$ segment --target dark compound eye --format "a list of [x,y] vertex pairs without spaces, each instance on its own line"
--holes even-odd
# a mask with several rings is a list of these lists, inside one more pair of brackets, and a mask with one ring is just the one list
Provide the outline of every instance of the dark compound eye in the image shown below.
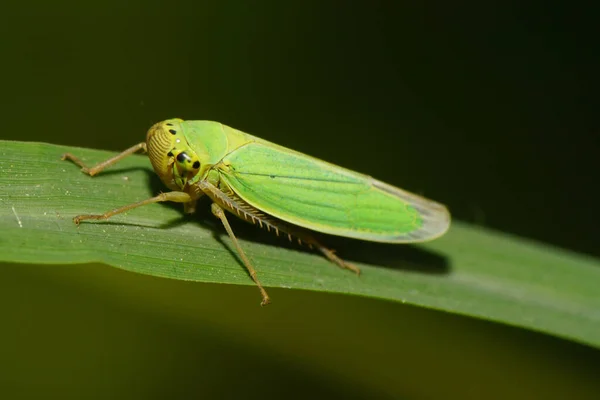
[[195,161],[193,165],[194,170],[195,169],[198,169],[200,167],[200,163],[199,161]]
[[175,135],[177,133],[174,129],[170,129],[169,132],[173,135]]
[[182,152],[177,155],[177,160],[179,163],[183,163],[188,157],[186,153],[184,152]]

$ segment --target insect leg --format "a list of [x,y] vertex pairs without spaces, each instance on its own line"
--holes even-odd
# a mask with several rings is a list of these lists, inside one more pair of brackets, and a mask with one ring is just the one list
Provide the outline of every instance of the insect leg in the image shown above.
[[258,221],[260,225],[271,226],[276,232],[280,231],[288,234],[290,241],[293,236],[310,246],[317,248],[327,259],[343,269],[347,269],[360,275],[360,269],[353,265],[344,261],[335,254],[334,251],[322,245],[316,240],[305,230],[291,225],[264,214],[254,208],[241,200],[232,193],[227,194],[208,182],[202,180],[200,187],[211,199],[222,207],[230,211],[235,215],[244,220],[254,223]]
[[146,142],[141,142],[120,153],[113,157],[98,164],[93,167],[88,167],[77,157],[70,153],[66,153],[61,156],[61,160],[69,160],[79,166],[83,172],[91,176],[93,176],[100,172],[106,168],[115,164],[124,158],[140,150],[146,151]]
[[192,199],[190,195],[184,192],[172,191],[174,192],[161,193],[160,195],[135,203],[124,206],[107,212],[103,214],[95,215],[78,215],[73,219],[76,224],[78,224],[83,220],[93,219],[94,220],[104,220],[116,215],[138,207],[154,203],[172,201],[170,202],[184,203],[188,203],[192,201]]
[[233,232],[230,226],[224,211],[218,204],[213,202],[211,206],[212,213],[221,220],[229,236],[233,242],[239,255],[248,271],[251,277],[258,287],[260,291],[262,296],[262,300],[261,305],[264,306],[270,303],[270,299],[266,291],[263,287],[258,279],[256,272],[254,268],[245,254]]
[[196,204],[197,200],[192,200],[194,201],[184,203],[184,213],[188,214],[192,214],[196,212]]
[[315,247],[329,260],[341,268],[350,270],[354,272],[359,276],[361,272],[360,269],[352,264],[346,262],[337,256],[334,251],[322,245],[310,237],[306,239],[307,244],[311,244]]

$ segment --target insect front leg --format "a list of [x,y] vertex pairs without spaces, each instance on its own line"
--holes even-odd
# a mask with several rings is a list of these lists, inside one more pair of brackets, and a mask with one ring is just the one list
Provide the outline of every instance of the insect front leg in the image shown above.
[[120,153],[113,157],[98,164],[91,168],[86,166],[79,158],[74,155],[70,153],[66,153],[61,156],[61,160],[69,160],[81,167],[81,171],[91,176],[93,176],[97,174],[106,168],[115,164],[124,158],[130,155],[135,153],[140,150],[147,151],[146,144],[145,142],[141,142]]
[[103,214],[93,215],[77,215],[73,220],[77,225],[84,220],[105,220],[113,216],[141,206],[161,202],[167,202],[169,201],[179,203],[194,204],[195,202],[190,195],[184,192],[174,191],[173,192],[161,193],[160,195],[135,203],[111,210]]
[[223,208],[216,203],[214,201],[211,206],[211,210],[214,215],[221,220],[239,255],[251,277],[259,289],[262,297],[261,305],[264,306],[270,303],[270,299],[266,291],[260,282],[258,278],[255,270],[239,243],[230,226]]

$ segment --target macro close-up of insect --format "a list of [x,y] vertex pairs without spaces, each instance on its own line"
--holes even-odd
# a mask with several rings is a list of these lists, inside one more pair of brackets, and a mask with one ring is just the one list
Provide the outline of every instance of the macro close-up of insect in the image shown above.
[[331,250],[316,240],[311,231],[367,241],[390,243],[412,243],[428,241],[443,235],[449,229],[450,215],[445,206],[364,175],[297,152],[213,121],[185,121],[181,119],[170,119],[153,125],[147,133],[146,140],[91,168],[84,165],[80,159],[69,153],[63,155],[63,160],[70,160],[82,168],[83,173],[93,176],[127,156],[140,151],[146,152],[156,173],[171,191],[97,215],[79,215],[74,218],[76,225],[85,220],[104,220],[137,207],[159,202],[183,203],[185,213],[194,213],[197,199],[205,195],[212,200],[211,211],[222,223],[235,246],[241,260],[261,292],[263,306],[270,303],[270,298],[262,285],[255,269],[240,245],[228,221],[225,210],[241,219],[305,244],[317,250],[337,266],[360,274],[359,268],[344,261]]
[[595,215],[600,198],[598,100],[594,86],[600,67],[596,32],[600,11],[596,3],[461,2],[193,1],[159,2],[8,2],[3,9],[3,127],[0,142],[0,293],[3,319],[0,334],[0,398],[9,399],[261,399],[458,399],[463,400],[598,399],[600,354],[600,232]]

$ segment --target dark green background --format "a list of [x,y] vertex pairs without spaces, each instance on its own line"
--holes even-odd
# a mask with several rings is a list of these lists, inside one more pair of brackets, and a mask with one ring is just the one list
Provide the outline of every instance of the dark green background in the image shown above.
[[[536,2],[500,2],[280,1],[21,2],[4,6],[1,33],[2,139],[28,140],[118,150],[141,141],[151,123],[173,117],[216,120],[292,148],[365,173],[448,204],[456,218],[600,256],[598,217],[598,90],[597,9]],[[273,289],[277,304],[266,310],[256,307],[255,289],[174,282],[139,276],[99,266],[70,267],[4,266],[0,273],[0,299],[5,320],[0,335],[0,389],[12,398],[58,394],[63,397],[168,398],[265,395],[276,398],[299,396],[421,398],[444,397],[471,398],[590,395],[597,389],[598,353],[576,345],[491,324],[378,301]]]

